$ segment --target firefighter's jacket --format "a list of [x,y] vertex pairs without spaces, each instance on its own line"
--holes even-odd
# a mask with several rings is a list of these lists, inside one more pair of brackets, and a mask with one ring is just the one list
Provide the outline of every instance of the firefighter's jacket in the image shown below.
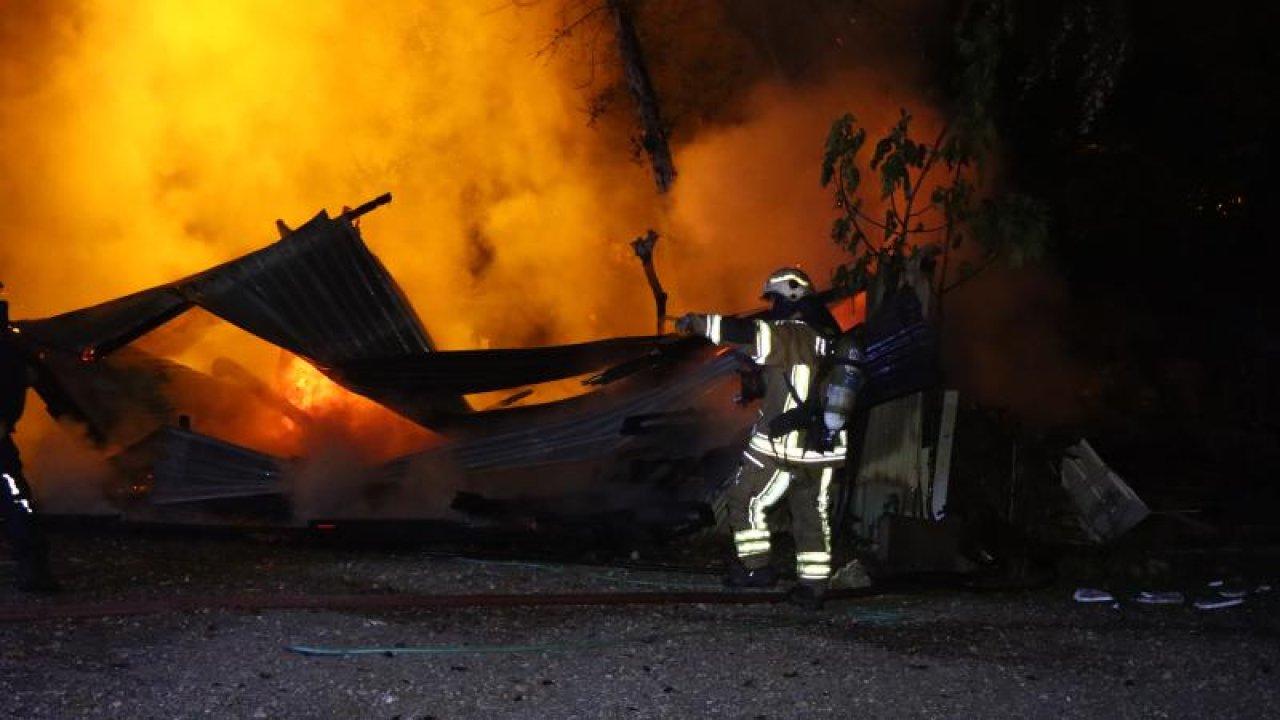
[[827,451],[807,450],[804,435],[809,429],[797,428],[779,437],[770,437],[771,424],[774,419],[804,402],[820,379],[821,361],[828,349],[826,340],[808,324],[795,320],[777,321],[751,320],[710,314],[705,317],[705,335],[715,344],[733,347],[744,352],[763,368],[765,392],[760,405],[760,414],[753,428],[748,448],[753,452],[773,459],[785,466],[828,467],[843,464],[846,458],[847,446],[846,431],[842,429],[835,435],[833,448]]
[[[14,427],[23,413],[27,388],[28,372],[25,358],[8,335],[7,329],[0,325],[0,473],[15,474],[21,472],[21,464],[19,452],[11,437]],[[19,496],[18,485],[11,485],[12,496]],[[0,493],[0,498],[6,497]]]
[[13,340],[9,338],[7,329],[0,325],[0,422],[12,431],[13,427],[22,416],[25,403],[25,397],[28,386],[28,368],[26,360]]

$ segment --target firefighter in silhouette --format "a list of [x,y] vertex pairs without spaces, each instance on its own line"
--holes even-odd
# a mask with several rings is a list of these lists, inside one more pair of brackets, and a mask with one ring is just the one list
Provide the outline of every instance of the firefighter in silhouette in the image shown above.
[[49,570],[46,543],[40,528],[30,489],[23,475],[19,452],[12,438],[13,431],[24,410],[26,391],[33,381],[34,371],[15,340],[15,329],[9,325],[8,302],[0,298],[0,514],[16,563],[16,579],[19,590],[31,592],[57,591],[58,587]]
[[677,331],[705,336],[715,344],[733,347],[749,355],[761,367],[764,383],[759,415],[727,498],[736,556],[725,583],[737,587],[767,587],[777,584],[778,574],[771,562],[771,536],[767,515],[770,509],[785,499],[790,510],[796,553],[797,582],[789,594],[793,603],[819,609],[831,574],[831,532],[829,517],[832,481],[846,458],[846,434],[842,426],[833,429],[823,424],[823,412],[815,398],[823,369],[841,329],[815,291],[809,276],[798,268],[786,267],[771,273],[764,284],[763,295],[772,307],[762,319],[748,319],[709,314],[686,314],[677,321]]

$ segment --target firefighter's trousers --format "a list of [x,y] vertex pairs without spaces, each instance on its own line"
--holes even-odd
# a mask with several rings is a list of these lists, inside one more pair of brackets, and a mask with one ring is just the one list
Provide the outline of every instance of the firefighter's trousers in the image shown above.
[[836,466],[821,467],[787,464],[749,449],[744,452],[738,473],[728,493],[728,513],[737,555],[742,564],[749,569],[759,569],[769,564],[771,545],[767,514],[769,509],[785,499],[791,514],[792,528],[796,549],[797,578],[802,582],[825,583],[831,575],[831,535],[829,515],[832,482],[836,473]]
[[47,548],[34,508],[30,489],[23,475],[18,450],[8,435],[1,435],[0,440],[0,517],[12,548],[19,582],[47,573]]

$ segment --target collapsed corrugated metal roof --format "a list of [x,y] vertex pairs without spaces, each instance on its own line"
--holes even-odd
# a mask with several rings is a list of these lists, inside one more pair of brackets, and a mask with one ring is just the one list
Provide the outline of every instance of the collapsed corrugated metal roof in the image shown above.
[[326,367],[356,360],[432,352],[434,345],[392,277],[366,247],[355,228],[345,218],[331,219],[323,212],[276,243],[200,273],[106,303],[41,320],[19,323],[23,333],[45,346],[92,357],[108,354],[195,305],[273,344]]
[[[707,430],[707,416],[694,408],[743,361],[732,353],[717,353],[701,338],[631,337],[553,347],[439,352],[391,275],[365,245],[348,214],[333,219],[323,213],[269,246],[200,273],[92,307],[17,325],[44,359],[44,372],[58,381],[44,383],[42,393],[52,410],[65,409],[83,418],[100,438],[125,418],[149,417],[158,431],[138,443],[136,431],[122,460],[149,459],[154,505],[284,493],[278,476],[286,461],[195,433],[162,426],[174,413],[154,379],[196,372],[124,346],[196,306],[266,341],[310,361],[338,383],[422,425],[448,433],[450,444],[401,457],[376,468],[374,482],[399,483],[426,463],[483,473],[547,463],[570,463],[611,456],[671,458],[698,458],[744,437],[753,415],[740,409],[719,411],[721,429]],[[887,300],[879,323],[866,327],[871,404],[936,382],[933,335],[909,296]],[[462,396],[593,374],[586,393],[550,403],[472,411]],[[675,490],[637,495],[664,508]],[[724,477],[700,477],[708,490],[720,486]],[[586,496],[581,486],[560,492]]]
[[[391,276],[367,247],[346,217],[331,219],[323,212],[272,245],[187,278],[87,308],[48,318],[17,323],[25,337],[47,351],[88,362],[97,361],[193,307],[200,307],[262,339],[309,360],[343,386],[380,403],[425,426],[437,428],[460,422],[470,411],[462,395],[557,380],[598,370],[653,351],[658,342],[654,337],[620,338],[556,347],[436,353],[430,337]],[[67,368],[67,360],[53,364]]]
[[[370,359],[422,355],[435,350],[432,341],[392,277],[366,246],[346,216],[331,220],[324,212],[272,245],[197,274],[109,302],[45,319],[17,323],[25,338],[46,350],[92,363],[196,306],[263,339],[327,369]],[[464,413],[469,409],[458,392],[419,392],[413,405],[417,416]]]

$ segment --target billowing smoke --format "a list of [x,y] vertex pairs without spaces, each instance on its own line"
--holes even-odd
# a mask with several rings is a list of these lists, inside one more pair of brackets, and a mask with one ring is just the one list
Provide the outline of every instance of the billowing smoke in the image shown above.
[[[816,182],[821,145],[832,116],[853,106],[891,115],[913,98],[888,94],[885,72],[825,77],[803,89],[730,87],[717,114],[742,119],[682,130],[675,152],[681,176],[669,202],[656,194],[646,168],[610,128],[589,127],[577,53],[542,52],[562,20],[555,3],[513,4],[347,2],[280,4],[210,1],[19,7],[4,13],[0,83],[0,179],[7,215],[0,261],[16,317],[44,316],[100,301],[199,270],[273,240],[275,218],[297,225],[322,207],[332,212],[390,189],[397,200],[365,220],[365,238],[390,267],[443,347],[511,346],[647,332],[648,293],[627,243],[650,226],[671,234],[658,253],[664,277],[681,305],[736,300],[718,288],[741,288],[749,299],[759,276],[781,262],[804,262],[823,275],[837,258],[825,239],[831,203]],[[630,123],[629,112],[612,113],[613,124]]]
[[1028,268],[1019,270],[991,269],[973,278],[965,288],[948,297],[945,329],[946,369],[969,398],[985,406],[1003,409],[1032,426],[1055,428],[1079,423],[1087,417],[1086,394],[1090,380],[1085,364],[1073,358],[1063,334],[1071,308],[1063,284],[1048,272]]
[[341,442],[333,442],[326,445],[314,447],[287,467],[285,475],[287,496],[295,519],[301,522],[329,518],[409,518],[440,517],[446,515],[456,492],[465,486],[466,479],[463,472],[453,464],[447,452],[426,453],[411,457],[400,473],[386,474],[350,446]]
[[18,441],[24,450],[24,473],[33,479],[33,489],[37,492],[40,508],[45,512],[83,514],[112,514],[114,510],[105,498],[110,492],[114,471],[102,453],[94,448],[87,438],[84,427],[68,421],[55,425],[55,421],[44,413],[31,413],[19,428]]
[[[196,272],[273,241],[277,217],[296,227],[322,207],[333,213],[391,190],[396,200],[361,221],[366,240],[402,286],[438,344],[444,349],[548,344],[652,332],[652,298],[628,243],[651,227],[663,234],[656,261],[673,310],[742,310],[755,304],[761,277],[779,265],[797,263],[824,279],[842,257],[828,239],[832,199],[817,183],[823,143],[832,118],[852,109],[875,136],[906,106],[915,112],[922,137],[937,120],[919,82],[911,43],[885,51],[883,12],[861,11],[859,3],[814,4],[825,12],[784,31],[744,21],[757,11],[779,13],[770,3],[707,3],[676,13],[677,3],[653,3],[670,21],[644,20],[660,88],[678,122],[672,136],[678,180],[668,197],[657,194],[647,166],[631,157],[629,98],[615,97],[615,109],[593,120],[590,78],[618,73],[608,42],[589,47],[587,31],[551,44],[568,19],[567,4],[368,0],[268,3],[245,0],[145,1],[127,3],[11,2],[0,18],[0,278],[8,285],[14,318],[43,317],[85,306]],[[226,361],[257,371],[259,404],[285,397],[298,374],[282,373],[280,351],[208,318],[186,322],[184,339],[152,340],[151,351],[256,392]],[[220,427],[216,419],[197,419],[198,428]],[[662,70],[663,56],[684,64]]]
[[[870,72],[843,72],[821,86],[787,87],[771,82],[758,86],[751,94],[745,109],[751,121],[706,131],[679,153],[681,176],[670,216],[679,258],[667,262],[688,264],[678,272],[675,298],[704,308],[738,310],[757,301],[764,275],[781,265],[800,264],[824,285],[835,265],[849,258],[829,238],[833,214],[831,193],[818,184],[823,145],[833,119],[855,107],[859,122],[876,133],[893,125],[901,108],[918,104],[911,88],[890,86]],[[937,123],[928,107],[921,107],[914,131],[926,136]]]

